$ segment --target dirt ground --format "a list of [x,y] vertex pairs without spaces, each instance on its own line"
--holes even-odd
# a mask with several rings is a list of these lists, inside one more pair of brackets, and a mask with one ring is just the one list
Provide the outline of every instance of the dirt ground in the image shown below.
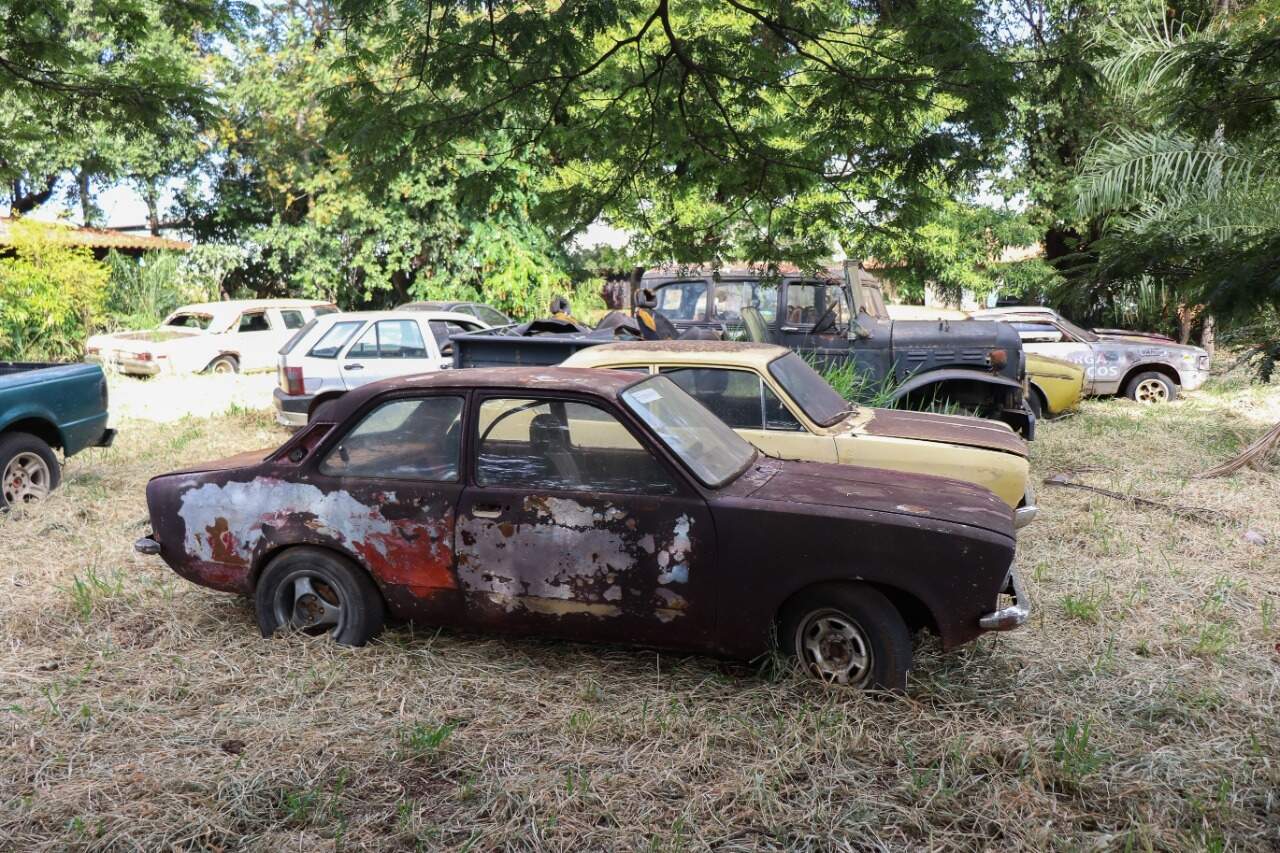
[[284,850],[411,849],[1218,850],[1280,850],[1280,480],[1275,469],[1202,482],[1190,476],[1233,455],[1280,418],[1280,389],[1219,381],[1160,410],[1120,401],[1089,402],[1080,414],[1045,426],[1033,452],[1038,479],[1069,470],[1081,482],[1222,515],[1197,521],[1064,487],[1039,486],[1043,515],[1021,537],[1018,554],[1036,609],[1029,626],[943,656],[931,640],[918,649],[908,698],[879,700],[816,685],[775,669],[634,650],[452,635],[421,627],[392,629],[368,649],[342,649],[317,640],[259,638],[247,603],[185,583],[131,546],[148,528],[142,489],[148,476],[183,464],[282,441],[268,414],[249,411],[161,424],[125,417],[116,447],[72,458],[63,487],[44,505],[0,518],[0,849]]

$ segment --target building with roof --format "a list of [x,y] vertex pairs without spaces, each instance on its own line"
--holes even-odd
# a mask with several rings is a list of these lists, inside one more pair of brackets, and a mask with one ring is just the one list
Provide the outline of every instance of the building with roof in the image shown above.
[[[112,249],[124,255],[137,256],[150,251],[188,251],[193,247],[190,242],[145,234],[135,234],[118,230],[77,226],[64,223],[41,223],[47,226],[51,239],[71,245],[87,247],[93,251],[95,258],[102,259]],[[9,217],[0,217],[0,254],[13,246],[12,225],[17,219]]]

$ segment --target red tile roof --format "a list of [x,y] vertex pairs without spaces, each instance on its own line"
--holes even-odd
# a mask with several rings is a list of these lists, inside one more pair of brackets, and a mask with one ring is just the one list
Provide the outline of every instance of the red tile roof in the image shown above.
[[[61,223],[44,223],[50,226],[50,231],[57,241],[97,249],[189,251],[193,246],[190,242],[142,234],[135,234],[112,230],[69,225]],[[0,246],[11,245],[10,226],[14,219],[0,216]]]

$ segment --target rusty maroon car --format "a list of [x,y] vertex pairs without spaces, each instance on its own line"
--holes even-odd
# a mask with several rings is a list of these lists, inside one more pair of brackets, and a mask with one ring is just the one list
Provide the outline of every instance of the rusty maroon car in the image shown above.
[[762,455],[667,378],[616,371],[557,368],[504,368],[451,371],[372,383],[318,409],[312,423],[276,451],[248,454],[153,478],[146,491],[154,533],[136,543],[140,552],[159,555],[182,577],[212,589],[252,596],[263,635],[295,629],[359,646],[379,632],[388,617],[457,628],[642,645],[752,659],[777,643],[815,677],[859,687],[902,689],[911,662],[913,630],[930,628],[947,648],[1024,623],[1028,607],[1014,567],[1013,512],[997,496],[977,485],[943,478],[843,465],[783,461]]

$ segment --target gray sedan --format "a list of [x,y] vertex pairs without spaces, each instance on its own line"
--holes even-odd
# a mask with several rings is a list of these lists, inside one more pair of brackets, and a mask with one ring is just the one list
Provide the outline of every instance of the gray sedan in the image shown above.
[[1161,403],[1173,400],[1181,390],[1196,390],[1208,378],[1210,357],[1204,349],[1155,339],[1149,336],[1100,335],[1081,328],[1050,309],[1037,307],[1018,308],[1014,307],[974,312],[972,318],[1005,322],[1017,328],[1025,350],[1077,363],[1086,370],[1084,393],[1091,396],[1123,395],[1142,403]]

